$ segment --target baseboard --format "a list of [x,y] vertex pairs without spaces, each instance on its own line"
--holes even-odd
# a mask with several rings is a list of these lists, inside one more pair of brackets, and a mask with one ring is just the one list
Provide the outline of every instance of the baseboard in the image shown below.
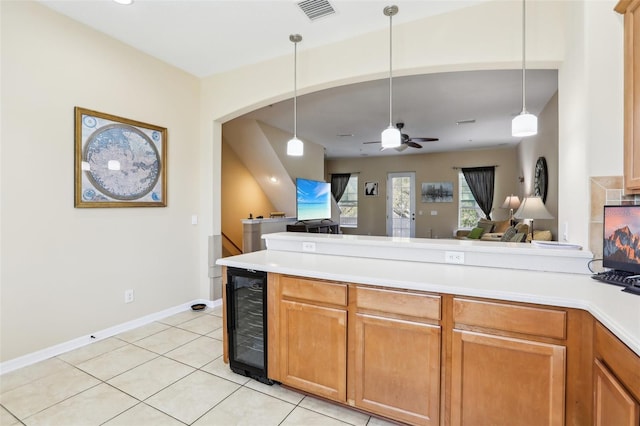
[[7,361],[0,363],[0,375],[4,374],[35,363],[57,356],[61,354],[113,336],[139,327],[181,312],[191,309],[191,305],[198,303],[204,303],[210,308],[214,308],[222,305],[222,300],[218,299],[214,301],[201,299],[198,299],[155,313],[133,320],[81,337],[56,345]]

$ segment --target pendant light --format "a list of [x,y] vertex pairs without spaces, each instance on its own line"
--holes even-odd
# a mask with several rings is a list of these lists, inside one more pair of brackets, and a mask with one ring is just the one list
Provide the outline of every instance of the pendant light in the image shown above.
[[288,141],[287,146],[287,155],[292,156],[303,156],[304,147],[303,142],[297,138],[297,43],[302,40],[302,36],[298,34],[293,34],[289,36],[289,40],[294,43],[294,129],[293,138]]
[[537,117],[527,111],[525,106],[526,88],[525,77],[526,73],[525,60],[526,22],[526,15],[525,0],[523,0],[522,13],[522,27],[523,31],[522,36],[522,112],[512,120],[512,136],[517,137],[523,137],[535,135],[537,134]]
[[382,149],[393,148],[401,146],[401,135],[400,130],[393,125],[392,110],[392,34],[392,17],[398,13],[398,7],[394,5],[385,7],[383,10],[384,15],[389,17],[390,26],[389,37],[389,84],[389,127],[384,130],[381,135],[381,145]]

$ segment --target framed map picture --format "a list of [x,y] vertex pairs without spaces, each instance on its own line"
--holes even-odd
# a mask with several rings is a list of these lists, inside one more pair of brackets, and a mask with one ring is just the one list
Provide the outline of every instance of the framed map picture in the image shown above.
[[75,207],[166,207],[166,157],[167,129],[160,127],[77,107],[75,107]]

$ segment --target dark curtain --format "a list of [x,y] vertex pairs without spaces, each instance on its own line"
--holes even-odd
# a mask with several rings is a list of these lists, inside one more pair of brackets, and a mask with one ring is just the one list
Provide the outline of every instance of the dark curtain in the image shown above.
[[338,203],[343,195],[347,186],[349,179],[351,175],[350,173],[343,173],[339,174],[331,174],[331,191],[334,198]]
[[476,201],[485,215],[487,220],[491,220],[490,216],[493,203],[494,193],[495,170],[495,166],[490,166],[488,167],[462,168],[462,171],[466,181]]

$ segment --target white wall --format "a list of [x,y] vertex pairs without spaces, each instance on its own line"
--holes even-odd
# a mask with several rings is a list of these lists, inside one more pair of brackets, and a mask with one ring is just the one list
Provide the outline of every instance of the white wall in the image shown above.
[[[33,2],[1,1],[0,5],[1,19],[1,122],[1,259],[0,360],[5,361],[200,298],[197,275],[206,268],[199,257],[200,245],[206,243],[191,222],[191,214],[201,214],[199,196],[199,80]],[[164,208],[120,208],[74,209],[74,105],[168,128],[168,206]],[[135,302],[124,305],[124,289],[135,289]]]

